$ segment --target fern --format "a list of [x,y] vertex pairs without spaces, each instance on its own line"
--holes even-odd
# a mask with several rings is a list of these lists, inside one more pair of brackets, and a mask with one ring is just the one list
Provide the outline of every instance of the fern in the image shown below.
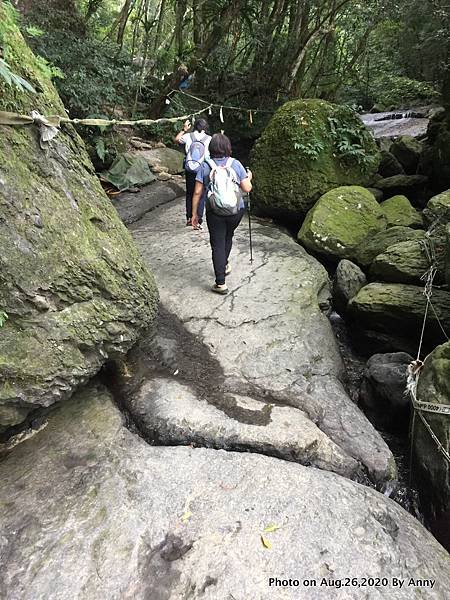
[[36,93],[36,91],[30,83],[20,76],[12,72],[8,64],[4,60],[0,58],[0,76],[9,86],[13,86],[22,91],[28,91],[32,93]]

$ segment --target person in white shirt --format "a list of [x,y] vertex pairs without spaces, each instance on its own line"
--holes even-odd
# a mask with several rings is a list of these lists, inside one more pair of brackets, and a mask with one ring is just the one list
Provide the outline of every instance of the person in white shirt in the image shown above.
[[[209,144],[211,140],[209,133],[209,125],[205,118],[200,118],[195,121],[192,132],[188,132],[192,125],[188,119],[184,124],[183,128],[174,139],[175,143],[184,145],[186,155],[184,163],[186,180],[186,226],[192,226],[192,199],[194,191],[196,176],[204,161],[209,159]],[[202,229],[203,216],[205,205],[204,201],[199,203],[197,210],[198,224],[196,224],[196,229]]]

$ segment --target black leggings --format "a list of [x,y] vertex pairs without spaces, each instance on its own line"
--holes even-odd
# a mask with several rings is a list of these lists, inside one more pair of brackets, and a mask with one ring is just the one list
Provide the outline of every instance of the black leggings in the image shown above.
[[[195,186],[196,177],[196,173],[185,171],[186,183],[186,220],[190,220],[192,217],[192,202]],[[205,196],[203,193],[197,209],[197,214],[200,225],[203,221],[203,216],[205,204]]]
[[241,209],[236,215],[224,216],[218,215],[207,209],[206,216],[210,237],[210,241],[212,252],[212,258],[214,267],[216,284],[222,286],[225,282],[225,268],[231,251],[234,232],[238,226],[244,214],[244,209]]

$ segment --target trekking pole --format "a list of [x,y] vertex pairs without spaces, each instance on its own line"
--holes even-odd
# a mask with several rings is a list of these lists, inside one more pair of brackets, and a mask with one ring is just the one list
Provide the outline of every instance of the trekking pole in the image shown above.
[[250,254],[250,261],[252,264],[253,260],[252,239],[251,218],[251,206],[250,193],[248,193],[247,196],[247,206],[248,214],[249,230],[249,234]]
[[[247,195],[247,209],[248,213],[249,231],[250,256],[250,261],[252,264],[253,260],[252,237],[251,222],[251,203],[250,192],[248,192]],[[246,171],[250,171],[248,167],[246,167]]]

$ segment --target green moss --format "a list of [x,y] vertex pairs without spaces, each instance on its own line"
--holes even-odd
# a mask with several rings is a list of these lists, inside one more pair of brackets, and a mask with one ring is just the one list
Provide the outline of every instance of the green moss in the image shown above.
[[386,228],[386,221],[378,204],[372,194],[364,188],[357,186],[346,186],[331,190],[322,196],[313,208],[309,212],[298,234],[299,241],[309,249],[336,259],[341,258],[354,259],[356,251],[363,240]]
[[[18,405],[26,412],[39,405],[48,405],[71,394],[74,388],[96,373],[109,356],[122,356],[135,341],[141,329],[150,326],[157,309],[158,295],[153,278],[146,268],[131,237],[100,186],[81,140],[72,127],[64,127],[45,152],[39,145],[36,128],[2,126],[0,133],[0,307],[10,315],[0,334],[0,378],[9,382],[0,391],[0,424],[10,424],[11,406]],[[7,87],[6,98],[10,110],[27,113],[36,107],[42,114],[63,113],[63,107],[51,83],[42,72],[18,31],[7,33],[11,45],[9,62],[42,91],[34,96]]]
[[420,285],[422,281],[421,279],[430,266],[430,264],[424,247],[419,240],[411,240],[398,243],[388,247],[385,252],[377,256],[371,266],[370,272],[373,279],[378,281],[382,281],[404,283],[415,283]]
[[423,231],[401,226],[395,226],[389,228],[363,240],[356,250],[355,257],[356,262],[362,266],[366,266],[370,265],[377,255],[381,254],[390,246],[402,241],[423,239],[426,233]]
[[265,211],[273,214],[282,213],[304,214],[322,194],[335,187],[348,184],[367,185],[378,168],[380,156],[373,137],[360,120],[350,109],[318,100],[296,100],[286,104],[277,111],[255,146],[252,158],[252,167],[254,172],[255,202]]
[[415,227],[423,227],[423,219],[421,214],[414,208],[406,197],[402,195],[397,195],[381,203],[380,207],[387,219],[388,227],[396,226]]

